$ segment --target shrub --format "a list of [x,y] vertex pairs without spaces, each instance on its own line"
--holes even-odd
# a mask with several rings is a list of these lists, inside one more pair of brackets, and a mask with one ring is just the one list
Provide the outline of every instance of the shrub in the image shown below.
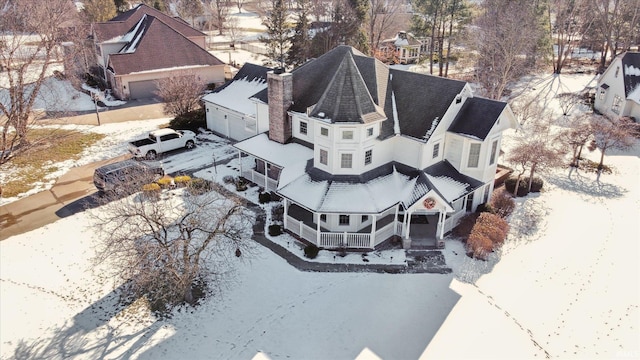
[[319,252],[319,248],[316,245],[312,244],[308,244],[304,249],[305,258],[306,257],[312,259],[316,258]]
[[229,175],[225,175],[223,178],[223,183],[226,184],[230,184],[235,183],[235,180],[233,176]]
[[163,177],[156,181],[157,184],[161,186],[159,187],[165,188],[169,187],[173,179],[169,177]]
[[[517,196],[526,196],[528,193],[528,179],[525,177],[521,177],[520,182],[518,187],[518,191]],[[515,186],[517,181],[517,177],[511,177],[507,179],[506,179],[504,184],[506,190],[513,194],[515,194]]]
[[453,234],[466,240],[469,236],[474,225],[477,219],[480,214],[478,213],[469,213],[463,217],[453,231]]
[[247,184],[245,180],[241,178],[239,178],[236,182],[236,191],[240,191],[239,192],[248,190],[247,189]]
[[187,183],[187,189],[190,193],[194,195],[198,195],[203,194],[212,190],[213,186],[212,183],[204,179],[198,178],[196,178],[191,181]]
[[284,208],[282,204],[281,203],[272,207],[272,220],[275,221],[283,221],[284,215]]
[[282,234],[282,230],[280,225],[274,224],[275,225],[270,225],[268,228],[268,232],[270,236],[278,236]]
[[143,187],[143,191],[146,192],[157,192],[161,190],[161,188],[159,184],[155,183],[152,183],[148,184],[144,184]]
[[476,211],[478,213],[488,212],[489,213],[494,213],[494,210],[491,204],[489,203],[484,203],[477,206]]
[[490,204],[493,209],[493,213],[503,218],[507,218],[511,214],[515,208],[515,203],[511,194],[504,189],[498,189],[493,192]]
[[493,245],[491,240],[486,236],[480,233],[471,233],[467,241],[467,244],[469,252],[472,257],[481,259],[486,260],[487,255],[493,250]]
[[197,133],[200,128],[206,128],[206,123],[205,110],[201,108],[175,117],[174,119],[170,121],[169,126],[170,128],[178,130],[190,130]]
[[185,185],[191,181],[191,177],[186,175],[180,175],[182,176],[177,176],[174,178],[174,182],[178,185]]
[[271,196],[269,192],[259,193],[259,203],[263,204],[271,201]]
[[[534,176],[532,180],[531,190],[530,191],[534,193],[536,193],[540,192],[542,188],[544,183],[542,179],[540,177]],[[529,180],[530,179],[527,179],[527,185]]]

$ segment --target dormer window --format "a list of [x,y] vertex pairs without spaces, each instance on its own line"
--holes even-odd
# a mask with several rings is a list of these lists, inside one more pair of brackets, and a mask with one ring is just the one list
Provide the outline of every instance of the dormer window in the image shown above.
[[367,131],[367,137],[369,137],[373,136],[374,132],[374,128],[372,127],[368,127],[366,131]]
[[321,135],[327,137],[328,137],[329,133],[329,129],[325,127],[321,127],[320,132]]
[[455,99],[455,103],[457,104],[461,103],[462,97],[462,96],[458,94]]
[[353,140],[354,136],[353,130],[346,130],[342,132],[342,139],[345,140]]

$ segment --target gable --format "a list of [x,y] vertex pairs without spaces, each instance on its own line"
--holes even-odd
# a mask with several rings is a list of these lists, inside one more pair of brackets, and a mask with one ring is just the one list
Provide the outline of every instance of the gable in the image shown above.
[[119,53],[112,54],[109,59],[109,66],[116,75],[130,74],[136,72],[183,67],[223,65],[224,63],[166,24],[153,16],[143,16],[125,35],[125,40],[129,40]]
[[[387,89],[387,99],[385,105],[385,112],[391,121],[387,120],[383,124],[380,137],[385,138],[391,136],[395,133],[394,125],[399,128],[399,133],[417,139],[428,139],[430,132],[444,116],[457,95],[463,91],[466,82],[400,70],[390,69],[390,85]],[[393,123],[394,118],[397,118],[397,125]]]
[[448,130],[448,131],[462,135],[484,140],[487,136],[502,113],[507,103],[488,99],[472,97],[467,99],[454,119]]
[[176,19],[161,12],[156,9],[143,4],[140,4],[134,8],[119,15],[106,22],[98,23],[93,23],[94,34],[96,43],[112,40],[115,40],[129,30],[135,24],[146,15],[152,16],[159,19],[186,37],[203,37],[205,34],[193,28],[181,19]]

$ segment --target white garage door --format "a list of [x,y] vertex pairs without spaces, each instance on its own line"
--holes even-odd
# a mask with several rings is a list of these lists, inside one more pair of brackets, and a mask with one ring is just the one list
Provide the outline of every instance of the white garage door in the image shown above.
[[129,83],[130,91],[130,99],[138,99],[156,97],[155,91],[157,90],[156,81],[154,80],[148,80],[146,81],[138,81]]

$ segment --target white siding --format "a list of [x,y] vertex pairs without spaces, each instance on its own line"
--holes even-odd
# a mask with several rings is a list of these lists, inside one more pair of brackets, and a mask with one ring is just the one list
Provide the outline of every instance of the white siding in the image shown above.
[[456,169],[461,169],[461,162],[463,157],[464,139],[457,135],[451,134],[447,134],[445,141],[445,149],[444,155],[445,159],[449,161]]

